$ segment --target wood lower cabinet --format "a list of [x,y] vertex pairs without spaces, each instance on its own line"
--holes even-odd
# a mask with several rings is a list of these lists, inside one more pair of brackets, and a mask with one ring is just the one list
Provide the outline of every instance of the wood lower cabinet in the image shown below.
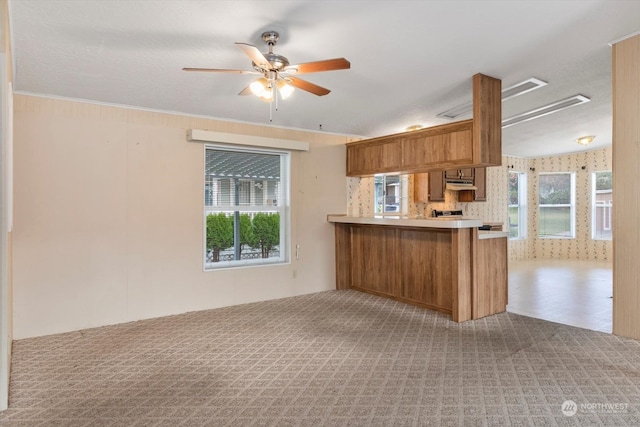
[[350,232],[350,287],[365,288],[375,292],[387,295],[394,295],[400,293],[400,282],[399,278],[400,262],[398,250],[399,242],[397,236],[397,230],[393,228],[363,227],[351,227]]
[[503,238],[483,239],[477,239],[477,246],[475,252],[476,263],[477,267],[476,272],[476,285],[474,291],[473,318],[481,318],[492,314],[506,311],[508,295],[507,237]]
[[451,284],[453,279],[451,270],[447,268],[433,268],[439,265],[445,266],[450,263],[449,257],[452,250],[452,238],[450,230],[440,230],[436,232],[427,232],[423,230],[399,229],[399,237],[402,242],[400,251],[402,280],[400,296],[409,300],[422,303],[431,308],[441,311],[451,312],[453,304],[452,286],[443,286],[438,284]]
[[336,289],[353,289],[451,314],[453,320],[459,322],[505,311],[507,302],[506,237],[491,239],[479,239],[477,228],[436,228],[335,223],[336,253]]

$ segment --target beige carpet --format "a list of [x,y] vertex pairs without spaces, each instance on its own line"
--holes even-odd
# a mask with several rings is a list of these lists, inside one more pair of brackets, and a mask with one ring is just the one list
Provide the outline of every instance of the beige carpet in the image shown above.
[[14,342],[14,348],[9,410],[0,414],[1,426],[307,426],[535,426],[640,426],[640,342],[614,336],[507,313],[460,324],[451,322],[449,316],[354,291],[331,291],[310,295],[199,312]]

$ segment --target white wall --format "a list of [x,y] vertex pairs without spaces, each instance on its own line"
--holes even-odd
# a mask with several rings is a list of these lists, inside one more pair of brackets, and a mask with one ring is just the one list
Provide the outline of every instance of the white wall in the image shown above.
[[[346,198],[345,177],[345,137],[328,134],[287,130],[29,96],[16,95],[15,105],[14,334],[15,339],[50,334],[167,315],[335,289],[333,228],[326,220],[326,214],[343,212]],[[308,141],[311,147],[310,152],[293,152],[292,157],[291,192],[292,200],[292,248],[300,244],[300,259],[296,261],[293,249],[291,264],[203,272],[203,145],[186,141],[186,130],[191,128]]]

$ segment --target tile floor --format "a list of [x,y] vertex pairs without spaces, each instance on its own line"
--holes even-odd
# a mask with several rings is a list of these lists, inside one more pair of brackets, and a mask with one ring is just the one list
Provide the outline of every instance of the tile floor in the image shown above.
[[513,313],[603,332],[612,333],[612,262],[557,260],[532,260],[509,262],[509,290],[507,311]]

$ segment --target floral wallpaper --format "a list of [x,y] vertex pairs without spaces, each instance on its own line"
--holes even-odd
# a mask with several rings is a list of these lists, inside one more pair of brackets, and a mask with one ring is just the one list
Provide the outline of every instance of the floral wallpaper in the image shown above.
[[[591,172],[612,170],[612,147],[607,148],[564,155],[536,158],[503,157],[501,166],[487,168],[487,202],[462,203],[457,201],[457,192],[446,190],[444,202],[432,203],[415,202],[413,198],[413,175],[406,175],[405,182],[408,190],[406,195],[407,215],[429,217],[434,209],[442,210],[461,209],[465,216],[482,218],[486,222],[498,222],[503,224],[503,230],[507,231],[508,172],[523,172],[527,174],[527,238],[518,240],[509,240],[509,257],[510,261],[534,259],[568,259],[608,261],[612,260],[612,241],[598,240],[591,239]],[[538,174],[542,172],[574,172],[576,187],[576,237],[572,239],[563,239],[537,238],[538,210],[537,206],[538,190]],[[374,185],[372,176],[365,178],[347,178],[347,214],[351,216],[373,216]]]
[[[592,173],[598,171],[612,171],[612,148],[608,148],[565,155],[530,159],[530,167],[536,170],[530,172],[528,197],[529,205],[529,252],[527,259],[533,258],[544,259],[570,259],[608,261],[612,260],[613,245],[611,240],[592,240],[591,235],[591,209]],[[542,172],[575,172],[575,239],[545,239],[537,237],[537,219],[538,175]]]

